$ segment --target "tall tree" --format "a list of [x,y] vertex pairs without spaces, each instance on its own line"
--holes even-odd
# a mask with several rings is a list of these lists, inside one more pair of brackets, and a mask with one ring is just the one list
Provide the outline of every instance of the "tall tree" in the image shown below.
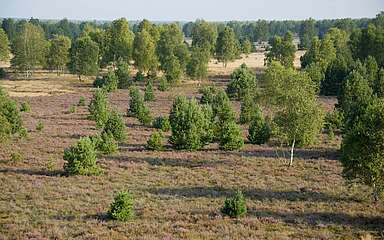
[[237,40],[234,32],[232,28],[228,27],[224,27],[226,28],[221,32],[220,32],[217,40],[216,49],[216,56],[219,61],[223,62],[224,66],[226,67],[228,62],[234,60],[236,56],[237,50]]
[[69,50],[71,46],[71,41],[69,37],[62,35],[56,35],[51,39],[49,41],[49,49],[48,53],[47,58],[48,67],[52,69],[56,69],[58,75],[62,72],[69,61]]
[[271,63],[273,61],[278,61],[283,65],[286,67],[293,67],[293,63],[295,55],[296,48],[294,44],[293,43],[293,37],[291,33],[287,32],[284,36],[283,38],[276,36],[270,41],[270,46],[269,50],[266,54],[266,59],[267,63]]
[[198,47],[192,47],[191,50],[191,57],[189,62],[187,65],[187,74],[192,78],[201,80],[207,76],[208,69],[208,65],[210,54],[210,52],[206,49]]
[[107,38],[109,43],[107,50],[107,57],[108,61],[115,63],[121,58],[126,61],[130,61],[132,54],[132,48],[134,37],[134,35],[129,28],[128,22],[125,18],[121,18],[117,20],[114,20],[110,26],[107,30]]
[[77,74],[80,81],[81,81],[81,75],[93,75],[97,74],[98,70],[98,66],[99,49],[97,43],[91,40],[90,36],[84,36],[86,37],[81,37],[76,40],[72,45],[71,50],[71,59],[69,64],[69,68],[72,73]]
[[13,42],[14,38],[16,35],[16,25],[15,21],[11,18],[6,18],[2,20],[2,27],[3,29],[6,33],[8,37],[9,41]]
[[10,57],[10,50],[9,41],[7,35],[4,30],[0,28],[0,61],[7,61]]
[[277,127],[276,132],[279,139],[287,143],[291,146],[291,157],[289,163],[290,167],[293,163],[294,150],[295,146],[304,146],[313,143],[316,137],[319,133],[323,124],[323,111],[317,101],[315,93],[316,89],[307,74],[297,71],[292,68],[284,68],[279,62],[272,62],[269,66],[265,75],[266,85],[265,89],[267,101],[274,113],[274,123]]
[[13,50],[14,57],[11,61],[12,66],[17,68],[21,71],[25,71],[26,75],[26,78],[28,78],[31,72],[38,66],[44,66],[47,47],[47,42],[45,39],[43,30],[40,26],[36,26],[30,23],[26,23],[22,25],[20,33],[16,36],[12,46]]
[[217,38],[218,35],[216,26],[203,20],[198,20],[194,23],[192,31],[192,46],[202,48],[206,50],[213,56],[215,51]]
[[156,70],[157,68],[157,60],[155,44],[154,40],[151,36],[146,30],[142,30],[142,31],[136,33],[134,40],[133,47],[133,58],[135,62],[135,65],[139,71],[146,73],[150,70]]
[[310,19],[303,21],[301,25],[299,34],[300,40],[300,45],[301,47],[306,49],[310,48],[312,41],[313,37],[317,36],[315,25],[315,20],[310,18]]

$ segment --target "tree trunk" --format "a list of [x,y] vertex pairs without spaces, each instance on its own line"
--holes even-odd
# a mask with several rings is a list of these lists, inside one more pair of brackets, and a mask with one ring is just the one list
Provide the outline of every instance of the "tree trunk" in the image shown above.
[[78,78],[81,83],[81,75],[78,75]]
[[294,138],[292,143],[291,150],[290,159],[289,166],[292,166],[293,164],[294,151],[295,143],[295,138]]

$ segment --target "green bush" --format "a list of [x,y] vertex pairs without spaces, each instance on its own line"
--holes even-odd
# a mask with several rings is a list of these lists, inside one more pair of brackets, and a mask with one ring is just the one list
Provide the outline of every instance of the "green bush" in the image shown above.
[[20,133],[24,128],[22,126],[22,121],[20,113],[17,105],[15,101],[11,100],[2,88],[0,86],[0,143],[7,140],[12,134]]
[[76,106],[75,105],[71,105],[68,110],[68,113],[75,113],[76,111]]
[[101,169],[97,166],[96,161],[96,152],[94,144],[89,137],[82,137],[76,144],[66,149],[65,148],[63,159],[66,161],[64,165],[64,170],[70,175],[97,175],[101,173]]
[[105,91],[101,89],[97,89],[94,93],[91,101],[89,104],[88,109],[90,113],[89,117],[90,119],[95,121],[96,123],[96,127],[99,128],[103,128],[105,123],[108,119],[108,113],[109,115],[108,106],[108,102],[107,97]]
[[225,215],[229,216],[233,218],[236,218],[244,215],[247,211],[245,199],[241,191],[237,190],[235,194],[231,197],[230,198],[226,198],[223,208],[222,207],[221,212]]
[[108,215],[110,219],[122,221],[126,221],[133,218],[134,216],[134,200],[132,194],[126,191],[120,191],[115,197],[113,203],[112,202],[108,211]]
[[244,96],[242,101],[241,103],[240,122],[241,124],[245,124],[250,122],[252,118],[255,113],[254,112],[255,102],[253,98],[252,94],[249,93]]
[[155,99],[154,93],[153,90],[153,84],[152,80],[148,80],[146,84],[146,86],[144,96],[144,101],[154,101]]
[[107,92],[111,92],[116,90],[118,86],[118,79],[114,72],[111,70],[109,70],[107,74],[101,78],[99,77],[97,77],[93,83],[93,86],[97,88],[102,88]]
[[128,89],[132,84],[132,82],[129,76],[129,67],[128,63],[122,60],[120,61],[119,61],[117,65],[117,69],[115,71],[115,75],[117,76],[118,82],[118,88],[121,89]]
[[187,100],[186,97],[182,97],[178,96],[175,100],[173,104],[169,119],[171,127],[172,133],[170,140],[171,144],[177,149],[195,150],[200,148],[207,143],[207,133],[211,129],[207,129],[212,125],[208,123],[210,123],[211,119],[207,119],[207,117],[201,106],[199,105],[195,99]]
[[206,86],[199,89],[199,93],[203,94],[202,95],[200,99],[200,103],[203,104],[213,104],[215,97],[218,92],[218,89],[216,87],[212,86]]
[[11,163],[16,164],[21,162],[24,161],[25,157],[24,157],[23,153],[19,152],[13,152],[10,157],[10,159]]
[[163,136],[161,132],[162,131],[154,131],[150,136],[147,142],[146,148],[150,150],[162,150],[163,146]]
[[137,117],[140,122],[141,123],[146,126],[150,126],[150,125],[152,121],[152,117],[149,108],[143,104],[143,105],[140,106],[138,115]]
[[344,118],[342,112],[336,109],[335,109],[331,112],[327,112],[324,119],[324,128],[329,131],[330,130],[342,129]]
[[158,87],[159,91],[163,91],[163,92],[168,90],[169,88],[169,84],[166,78],[164,76],[160,78],[159,85]]
[[135,81],[140,82],[144,81],[145,77],[143,73],[139,71],[138,71],[135,76]]
[[121,141],[125,139],[126,137],[126,128],[124,120],[120,114],[117,110],[113,110],[107,115],[109,116],[107,121],[105,123],[103,130],[103,132],[112,134],[115,140],[117,141]]
[[153,122],[153,126],[154,128],[159,129],[164,132],[168,132],[170,129],[170,123],[168,117],[164,117],[160,116],[161,117],[157,117]]
[[77,105],[78,106],[86,106],[85,100],[86,102],[85,97],[81,96]]
[[114,135],[110,132],[103,132],[100,134],[102,135],[97,138],[96,137],[97,142],[95,142],[95,149],[103,153],[104,154],[110,154],[114,153],[118,151],[118,144],[114,137]]
[[226,91],[229,97],[231,98],[235,98],[239,100],[243,99],[243,98],[247,92],[255,92],[256,90],[256,81],[255,74],[244,64],[241,65],[241,66],[234,71],[231,75],[231,79],[227,87]]
[[244,143],[244,142],[241,136],[241,130],[239,126],[233,121],[227,121],[229,122],[224,122],[224,123],[220,130],[219,143],[219,145],[220,149],[229,151],[241,149]]
[[6,77],[6,73],[4,69],[2,68],[0,68],[0,79],[4,79]]
[[96,88],[102,88],[105,84],[105,79],[102,77],[98,76],[98,78],[97,76],[93,83],[93,87]]
[[41,132],[44,128],[44,123],[40,120],[38,120],[38,121],[35,128],[37,129],[35,130]]
[[263,117],[260,109],[257,109],[255,116],[252,117],[251,123],[248,130],[248,140],[253,144],[263,144],[267,142],[269,140],[271,133],[270,127]]
[[130,89],[130,99],[128,112],[128,116],[135,117],[137,117],[139,113],[141,106],[144,105],[144,101],[142,96],[138,87],[134,86],[133,85]]
[[29,103],[27,101],[23,101],[25,102],[22,102],[20,108],[20,112],[30,112],[30,108],[31,110]]

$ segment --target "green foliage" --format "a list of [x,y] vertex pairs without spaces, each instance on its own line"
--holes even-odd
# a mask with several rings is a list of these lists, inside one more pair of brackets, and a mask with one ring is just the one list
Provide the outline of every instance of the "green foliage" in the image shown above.
[[20,112],[30,112],[31,108],[29,102],[25,101],[23,103],[22,101],[20,108]]
[[155,99],[154,93],[153,90],[153,82],[152,80],[148,80],[146,84],[144,96],[144,101],[154,101]]
[[103,131],[99,137],[99,135],[95,136],[92,138],[91,139],[94,144],[96,150],[101,152],[104,154],[110,154],[114,153],[118,151],[118,143],[115,139],[115,136],[110,132]]
[[76,39],[76,41],[72,44],[71,51],[71,57],[69,65],[69,69],[73,74],[77,74],[81,81],[81,75],[97,75],[99,68],[98,60],[99,62],[99,48],[97,44],[88,36],[83,36],[85,37],[80,37]]
[[216,42],[218,37],[217,28],[214,24],[206,22],[207,21],[201,20],[197,20],[194,24],[192,30],[192,45],[193,47],[197,47],[201,49],[203,49],[208,52],[209,56],[213,56],[216,46]]
[[138,115],[137,117],[140,122],[141,123],[146,126],[149,126],[153,120],[151,115],[150,110],[148,107],[143,104],[143,105],[140,106]]
[[278,61],[283,65],[286,67],[293,67],[293,63],[295,55],[296,48],[294,44],[293,43],[293,37],[291,33],[287,32],[284,36],[283,38],[276,36],[270,40],[270,47],[269,51],[266,55],[266,60],[269,65],[272,61]]
[[150,150],[154,150],[159,151],[157,150],[162,150],[163,146],[163,136],[161,132],[162,131],[154,131],[150,136],[147,142],[146,148]]
[[158,62],[156,54],[156,46],[155,41],[149,32],[148,33],[145,29],[141,31],[137,33],[136,33],[133,44],[133,58],[135,62],[134,63],[137,69],[141,72],[147,72],[151,69],[157,69]]
[[137,117],[139,113],[141,106],[144,105],[144,101],[142,96],[138,87],[134,86],[133,85],[130,89],[130,100],[129,104],[128,115],[133,117]]
[[252,120],[248,130],[248,140],[253,144],[258,144],[258,145],[262,144],[267,143],[269,139],[271,134],[271,130],[268,123],[265,120],[259,107],[256,111],[256,112],[252,118]]
[[225,122],[231,121],[235,121],[235,113],[232,108],[232,105],[227,95],[223,90],[219,90],[214,99],[214,101],[212,105],[213,115],[217,122],[217,125],[220,126]]
[[[0,61],[7,61],[10,57],[10,46],[7,34],[5,32],[1,27],[0,29]],[[1,79],[1,75],[0,77]]]
[[207,140],[206,135],[209,125],[209,120],[203,111],[201,106],[197,103],[196,99],[188,100],[184,97],[178,96],[175,100],[172,107],[170,114],[169,120],[171,125],[172,135],[170,139],[171,144],[177,149],[195,150],[200,148],[207,143],[206,140]]
[[104,84],[103,88],[104,88],[106,92],[111,92],[116,90],[118,86],[118,79],[114,72],[115,71],[109,70],[106,76],[103,77],[104,81]]
[[154,128],[159,129],[164,132],[168,132],[170,129],[170,123],[168,117],[163,117],[162,116],[155,118],[155,119],[152,124]]
[[23,154],[24,153],[18,152],[13,152],[12,154],[11,152],[10,161],[13,164],[22,163],[20,162],[24,161],[25,157]]
[[253,49],[253,46],[250,40],[249,39],[245,39],[245,40],[241,42],[241,46],[242,52],[243,53],[246,55],[247,58],[248,56],[252,51]]
[[77,105],[78,106],[86,106],[86,102],[84,101],[86,101],[85,97],[81,96],[79,99],[79,101]]
[[117,76],[118,80],[118,88],[121,89],[128,89],[132,84],[132,82],[129,76],[129,67],[128,63],[122,60],[120,60],[117,65],[117,69],[115,71],[115,75]]
[[254,106],[255,108],[255,102],[253,94],[252,94],[248,92],[243,98],[242,102],[241,103],[240,119],[239,119],[241,124],[245,124],[250,122],[255,113]]
[[234,71],[231,75],[231,79],[227,87],[226,91],[229,97],[231,98],[235,98],[239,100],[243,99],[244,95],[250,92],[252,93],[256,91],[256,81],[255,74],[243,63],[240,67],[235,70]]
[[167,60],[165,64],[163,64],[163,68],[165,72],[165,76],[167,80],[167,82],[173,85],[180,83],[180,79],[182,75],[183,71],[183,70],[180,65],[180,63],[177,57],[175,56],[170,56]]
[[108,102],[106,94],[104,90],[102,89],[96,89],[96,90],[93,95],[93,97],[89,104],[88,109],[90,113],[89,117],[90,119],[95,121],[96,123],[97,128],[103,128],[105,124],[108,119],[108,113],[109,115],[108,108]]
[[51,39],[49,41],[49,47],[47,57],[47,64],[49,68],[53,70],[54,69],[56,70],[58,75],[62,72],[64,71],[64,69],[69,61],[69,50],[71,46],[71,39],[63,35],[56,35]]
[[134,200],[132,194],[126,191],[120,191],[115,197],[113,202],[112,202],[108,211],[108,215],[110,219],[121,221],[126,221],[133,218],[134,216]]
[[226,67],[228,62],[234,60],[236,56],[237,50],[237,40],[234,32],[232,28],[228,27],[225,27],[224,30],[219,33],[216,45],[216,56],[219,61],[223,62],[224,66]]
[[145,77],[143,73],[140,71],[138,71],[135,76],[135,78],[134,78],[136,82],[140,82],[144,81]]
[[343,136],[341,151],[341,156],[340,160],[343,166],[343,176],[349,180],[355,179],[373,188],[374,194],[376,200],[379,198],[384,201],[384,160],[382,148],[384,140],[384,103],[382,99],[375,99],[364,105],[360,106],[361,110],[357,112],[358,117],[355,117],[353,122],[350,122],[349,127],[346,127]]
[[200,99],[200,103],[203,104],[211,104],[211,106],[214,102],[215,97],[218,92],[218,89],[214,86],[204,86],[199,89],[199,93],[202,94],[202,95]]
[[208,64],[210,56],[210,52],[206,49],[201,47],[192,47],[191,52],[191,56],[190,60],[187,65],[186,70],[188,76],[194,79],[198,79],[200,80],[206,77],[207,76],[208,68]]
[[383,96],[384,98],[384,68],[381,68],[378,74],[378,76],[375,84],[374,85],[374,91],[378,97],[382,98]]
[[223,208],[222,207],[221,212],[225,215],[235,218],[243,216],[247,211],[245,199],[241,191],[239,190],[237,190],[235,194],[231,197],[230,198],[226,198]]
[[75,113],[76,111],[76,106],[75,105],[71,105],[69,108],[68,113]]
[[36,131],[37,131],[41,132],[44,128],[44,123],[40,120],[39,119],[37,123],[36,124],[36,128],[35,126]]
[[20,134],[23,129],[21,116],[17,105],[16,102],[9,98],[5,91],[0,86],[0,143],[8,138],[13,134],[19,133]]
[[26,77],[28,78],[30,74],[29,73],[34,70],[38,66],[44,66],[46,61],[47,42],[45,39],[43,29],[39,26],[29,23],[22,24],[20,32],[16,35],[14,40],[12,44],[13,52],[14,56],[11,61],[12,66],[17,68],[18,70],[26,72]]
[[6,77],[6,73],[4,69],[5,68],[0,68],[0,79],[4,79]]
[[163,91],[163,92],[168,90],[169,89],[169,85],[168,81],[165,77],[161,77],[159,83],[159,88],[158,86],[159,91]]
[[237,150],[241,148],[244,144],[244,142],[241,136],[241,130],[239,126],[233,121],[226,121],[220,129],[219,136],[219,145],[220,149],[228,151]]
[[121,115],[117,110],[113,110],[108,114],[108,118],[104,125],[103,132],[108,134],[112,134],[112,135],[116,141],[123,141],[126,137],[126,128],[124,120]]
[[123,60],[127,62],[131,59],[133,46],[134,34],[130,31],[128,22],[125,18],[121,18],[113,21],[110,25],[106,31],[106,36],[108,44],[107,51],[106,49],[105,55],[106,61],[115,63],[119,60]]
[[97,166],[96,161],[96,152],[94,147],[94,143],[92,141],[89,137],[82,137],[77,143],[70,147],[64,150],[64,154],[63,159],[66,161],[64,165],[64,170],[70,175],[97,175],[101,173],[101,169]]
[[300,47],[305,49],[309,49],[311,47],[312,39],[317,35],[315,27],[315,20],[310,18],[311,19],[306,20],[301,23],[299,34],[300,40]]
[[326,113],[324,120],[324,128],[328,130],[332,130],[332,131],[337,129],[341,130],[343,126],[343,121],[344,121],[342,112],[336,108],[333,111],[329,112]]

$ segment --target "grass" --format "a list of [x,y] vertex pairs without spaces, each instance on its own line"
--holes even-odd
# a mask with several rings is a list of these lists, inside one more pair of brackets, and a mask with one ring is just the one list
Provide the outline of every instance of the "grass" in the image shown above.
[[[337,159],[340,137],[330,140],[323,136],[317,146],[304,149],[297,149],[293,167],[287,168],[288,149],[265,145],[261,146],[246,144],[242,150],[235,152],[219,151],[217,144],[212,144],[197,152],[171,151],[168,146],[161,152],[145,151],[145,144],[153,129],[141,125],[136,119],[124,116],[124,120],[128,128],[128,139],[120,145],[120,152],[113,155],[100,157],[98,162],[105,172],[100,176],[65,176],[62,167],[64,163],[62,159],[64,149],[74,143],[82,136],[96,134],[94,122],[87,120],[87,108],[79,108],[71,115],[66,114],[68,106],[77,104],[80,94],[88,101],[92,95],[87,84],[76,88],[76,92],[63,93],[44,96],[28,97],[32,112],[22,116],[27,129],[34,129],[36,121],[40,119],[44,120],[45,130],[39,133],[31,131],[27,139],[17,139],[0,148],[0,159],[9,159],[14,149],[23,153],[25,159],[16,165],[7,161],[0,161],[0,239],[52,238],[61,239],[126,239],[224,239],[229,237],[233,239],[355,239],[367,234],[383,237],[384,207],[382,203],[373,204],[369,189],[360,185],[348,186],[341,176],[341,167]],[[127,189],[135,196],[135,218],[127,222],[107,220],[107,212],[116,192]],[[157,101],[148,103],[155,117],[168,114],[174,96],[178,94],[197,95],[196,84],[186,84],[166,92],[155,91]],[[243,218],[233,219],[223,216],[220,212],[226,198],[232,195],[239,188],[246,198],[247,213]],[[110,103],[122,112],[126,112],[129,97],[128,90],[119,90],[109,95]],[[323,104],[334,104],[328,97]],[[233,103],[239,115],[239,103]],[[248,134],[243,125],[243,138]],[[164,133],[167,139],[171,133]],[[16,100],[25,101],[24,97]]]

